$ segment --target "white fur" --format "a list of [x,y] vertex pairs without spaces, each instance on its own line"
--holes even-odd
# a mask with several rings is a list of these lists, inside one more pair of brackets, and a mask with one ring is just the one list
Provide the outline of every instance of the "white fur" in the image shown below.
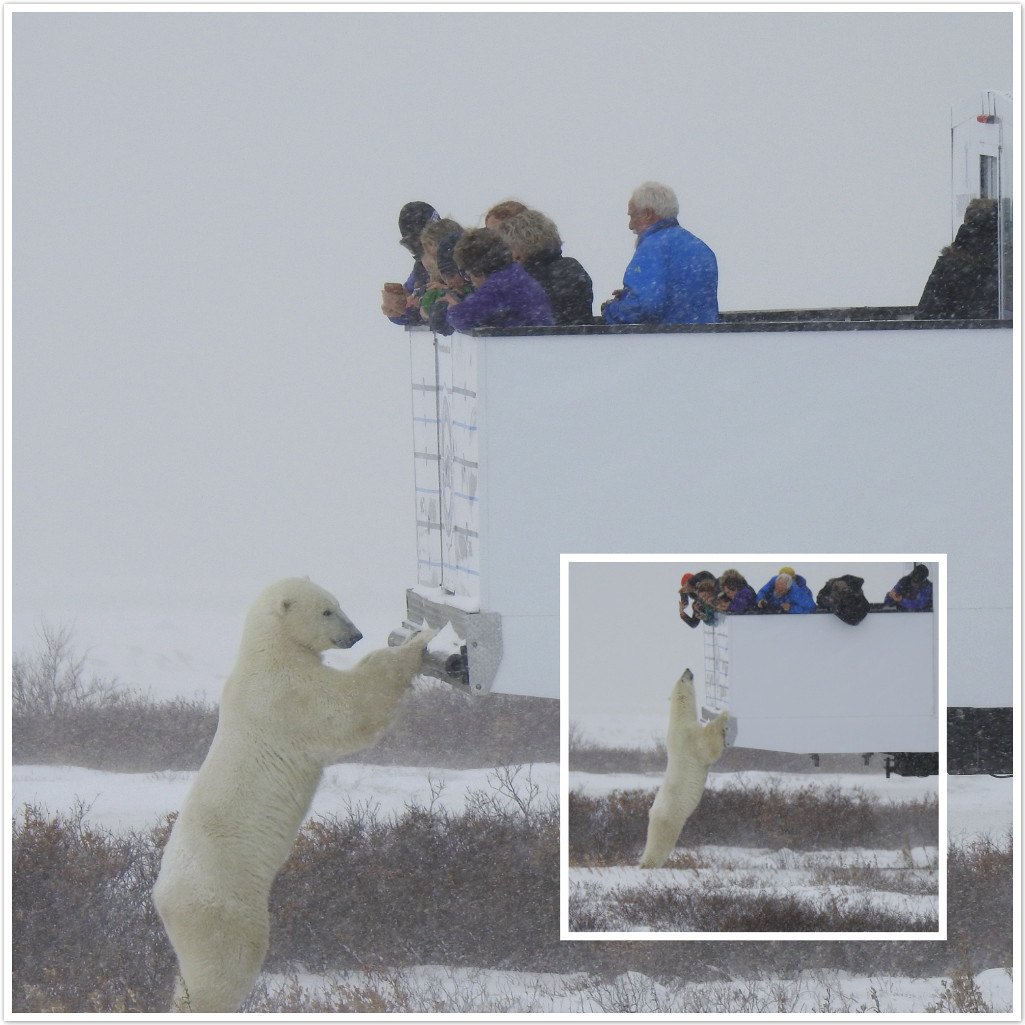
[[728,712],[724,711],[707,725],[702,726],[697,718],[692,672],[687,668],[673,687],[667,736],[667,768],[665,777],[650,810],[646,845],[639,864],[640,868],[660,868],[671,853],[686,821],[698,806],[705,786],[708,768],[722,756]]
[[434,633],[418,632],[401,646],[373,651],[347,671],[324,666],[320,653],[330,647],[348,647],[361,636],[330,594],[308,580],[291,579],[272,584],[254,603],[247,615],[236,666],[225,684],[213,743],[184,801],[166,847],[152,897],[179,959],[179,975],[173,1011],[235,1012],[249,992],[266,956],[269,932],[268,899],[273,879],[289,854],[326,765],[344,755],[373,744],[390,724],[400,701],[421,668],[424,649]]

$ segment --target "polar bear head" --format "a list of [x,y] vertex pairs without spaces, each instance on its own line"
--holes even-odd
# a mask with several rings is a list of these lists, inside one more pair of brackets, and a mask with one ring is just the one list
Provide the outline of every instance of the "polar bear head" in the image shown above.
[[306,578],[288,578],[272,584],[253,603],[246,620],[243,644],[251,649],[258,638],[261,646],[272,639],[288,641],[318,653],[331,648],[349,648],[362,638],[362,634],[342,610],[334,596]]
[[670,721],[678,718],[688,721],[696,721],[696,703],[692,671],[687,667],[675,683],[670,699],[671,703]]

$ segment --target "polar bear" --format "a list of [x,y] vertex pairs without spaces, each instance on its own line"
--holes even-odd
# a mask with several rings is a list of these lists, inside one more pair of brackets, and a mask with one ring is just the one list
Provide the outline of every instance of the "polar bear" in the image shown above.
[[668,757],[666,774],[650,810],[646,845],[639,864],[641,868],[660,868],[673,849],[685,823],[699,804],[705,784],[709,767],[721,757],[725,744],[725,732],[729,715],[725,710],[703,727],[697,719],[693,676],[688,667],[676,682],[670,697],[671,704],[666,743]]
[[268,900],[273,879],[288,856],[326,765],[346,754],[372,745],[390,724],[401,699],[421,669],[424,651],[435,632],[422,630],[400,646],[373,651],[350,669],[338,670],[323,664],[320,653],[332,647],[348,648],[362,637],[332,595],[307,579],[285,579],[270,586],[256,600],[247,614],[236,664],[224,686],[217,727],[209,752],[186,796],[163,854],[152,897],[178,958],[179,972],[172,1011],[235,1012],[248,994],[265,958],[269,934]]

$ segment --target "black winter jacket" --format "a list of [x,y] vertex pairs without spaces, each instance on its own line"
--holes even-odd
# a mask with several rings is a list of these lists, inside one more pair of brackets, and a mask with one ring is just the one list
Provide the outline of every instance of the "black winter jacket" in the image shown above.
[[554,316],[556,325],[593,324],[592,306],[593,302],[593,288],[591,279],[580,263],[575,259],[563,256],[560,248],[539,251],[523,262],[523,268],[541,285],[548,297]]

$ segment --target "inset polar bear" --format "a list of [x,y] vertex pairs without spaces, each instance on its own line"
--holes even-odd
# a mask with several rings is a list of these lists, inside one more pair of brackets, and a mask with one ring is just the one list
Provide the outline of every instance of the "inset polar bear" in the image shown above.
[[698,720],[692,674],[688,667],[676,682],[670,697],[671,704],[666,743],[668,757],[666,774],[650,810],[646,845],[639,864],[640,868],[660,868],[671,853],[686,821],[698,806],[705,786],[709,767],[721,757],[725,744],[725,731],[729,715],[725,710],[703,727]]
[[320,653],[332,647],[349,648],[362,636],[330,593],[305,579],[287,579],[271,585],[254,602],[245,621],[237,662],[223,689],[216,732],[209,751],[185,799],[163,854],[152,897],[178,957],[179,969],[173,1011],[235,1012],[249,992],[266,956],[269,933],[268,899],[275,875],[288,857],[326,765],[351,752],[372,745],[391,723],[401,698],[421,669],[424,650],[435,633],[422,630],[399,647],[374,650],[349,670],[333,669],[322,662]]

